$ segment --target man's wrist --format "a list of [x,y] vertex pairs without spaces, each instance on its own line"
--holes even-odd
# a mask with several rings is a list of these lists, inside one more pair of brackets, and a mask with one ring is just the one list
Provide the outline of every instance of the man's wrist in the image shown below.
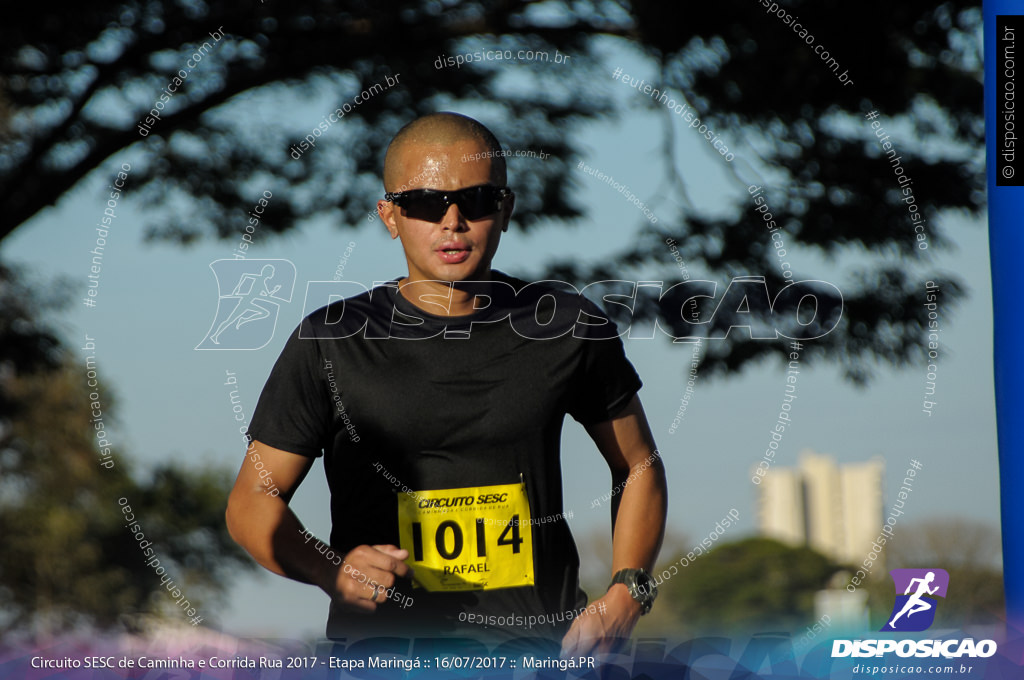
[[613,575],[612,582],[609,588],[618,584],[624,585],[631,598],[640,604],[641,615],[649,612],[657,595],[657,589],[653,580],[644,568],[625,568],[619,570]]
[[608,607],[614,611],[624,612],[629,614],[632,618],[637,619],[643,614],[643,608],[642,604],[632,597],[627,586],[622,583],[616,583],[609,588],[605,596]]
[[327,594],[333,598],[337,591],[338,573],[341,567],[328,560],[322,558],[319,554],[314,551],[314,557],[311,563],[313,565],[312,570],[313,583]]

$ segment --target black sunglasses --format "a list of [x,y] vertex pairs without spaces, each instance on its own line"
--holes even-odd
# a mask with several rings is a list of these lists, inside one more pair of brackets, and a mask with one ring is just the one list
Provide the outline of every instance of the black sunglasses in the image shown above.
[[450,192],[428,189],[417,189],[400,192],[387,192],[384,199],[393,203],[403,209],[406,217],[437,223],[441,221],[451,205],[456,204],[461,214],[468,220],[476,220],[498,212],[504,199],[514,193],[506,187],[498,187],[491,185],[480,185]]

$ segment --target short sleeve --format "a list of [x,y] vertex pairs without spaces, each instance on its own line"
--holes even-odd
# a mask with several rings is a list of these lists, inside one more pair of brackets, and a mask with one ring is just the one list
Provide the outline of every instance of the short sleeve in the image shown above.
[[[613,419],[629,402],[642,386],[642,382],[633,366],[625,355],[623,344],[613,324],[602,326],[599,333],[587,334],[577,340],[581,344],[580,360],[573,383],[573,388],[568,411],[571,416],[582,424],[589,425]],[[592,302],[583,298],[583,310],[589,314],[603,315]]]
[[331,403],[326,392],[326,372],[331,368],[322,357],[317,338],[300,338],[297,328],[284,347],[261,393],[248,430],[252,439],[281,450],[309,457],[319,457],[328,443],[331,424]]

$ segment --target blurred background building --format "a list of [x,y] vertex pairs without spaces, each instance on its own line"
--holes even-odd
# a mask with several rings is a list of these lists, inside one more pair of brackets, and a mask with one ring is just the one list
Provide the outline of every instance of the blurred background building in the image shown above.
[[[805,449],[800,452],[798,466],[773,468],[758,487],[758,533],[791,545],[810,547],[840,564],[855,565],[863,563],[883,525],[883,492],[884,459],[876,456],[867,461],[839,464],[834,456]],[[859,629],[868,626],[867,592],[860,590],[850,594],[836,579],[830,588],[819,591],[815,597],[815,612],[818,617],[826,616],[840,629]],[[870,577],[879,578],[886,576],[885,554],[882,550],[872,566]]]
[[[841,564],[856,564],[862,562],[883,524],[882,482],[884,473],[884,461],[878,456],[864,462],[839,464],[834,456],[805,449],[800,453],[798,466],[794,468],[776,467],[759,484],[758,513],[759,535],[794,545],[807,545]],[[885,574],[883,562],[875,562],[882,569],[874,568],[873,573]]]

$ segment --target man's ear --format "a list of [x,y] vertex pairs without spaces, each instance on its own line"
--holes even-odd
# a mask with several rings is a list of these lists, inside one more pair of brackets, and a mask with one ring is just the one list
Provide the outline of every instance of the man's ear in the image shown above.
[[398,230],[394,215],[395,207],[393,202],[382,200],[377,201],[377,211],[378,215],[390,234],[392,239],[398,238]]

